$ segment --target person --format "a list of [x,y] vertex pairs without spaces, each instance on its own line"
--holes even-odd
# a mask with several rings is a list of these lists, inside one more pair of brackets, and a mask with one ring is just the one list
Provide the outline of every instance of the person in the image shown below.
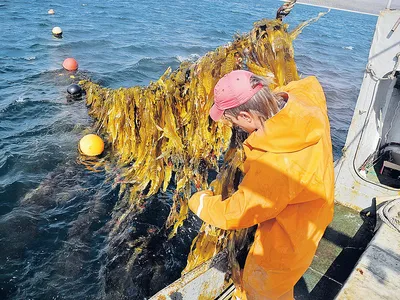
[[242,276],[243,293],[238,299],[293,299],[293,287],[310,265],[324,231],[333,218],[334,176],[330,129],[324,92],[316,77],[311,76],[288,84],[273,91],[268,88],[270,81],[245,70],[237,70],[229,73],[219,80],[214,89],[214,104],[210,111],[210,116],[215,122],[222,119],[250,133],[243,145],[246,157],[244,164],[244,177],[237,190],[231,197],[224,199],[208,190],[195,193],[189,201],[189,208],[205,222],[225,230],[248,228],[258,224],[253,243],[247,256]]

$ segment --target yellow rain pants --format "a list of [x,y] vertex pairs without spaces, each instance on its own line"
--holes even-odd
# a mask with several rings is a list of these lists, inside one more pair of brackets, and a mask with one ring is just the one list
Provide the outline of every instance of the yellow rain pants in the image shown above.
[[253,132],[244,143],[246,158],[244,165],[245,175],[236,193],[222,202],[221,195],[215,195],[210,191],[202,191],[193,195],[189,202],[189,208],[205,222],[223,229],[242,229],[258,224],[254,242],[247,257],[243,273],[243,285],[246,295],[240,299],[293,299],[293,287],[305,272],[311,263],[319,242],[327,226],[333,218],[334,176],[330,129],[324,93],[316,77],[309,77],[293,82],[275,91],[287,92],[289,97],[286,107],[264,123],[265,135],[261,136]]

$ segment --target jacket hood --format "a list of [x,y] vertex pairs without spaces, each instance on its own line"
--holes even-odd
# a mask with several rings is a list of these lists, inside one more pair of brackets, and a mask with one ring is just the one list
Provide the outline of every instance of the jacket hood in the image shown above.
[[324,132],[326,124],[325,117],[320,107],[311,104],[304,101],[289,93],[289,98],[286,106],[275,115],[264,123],[264,135],[257,135],[255,131],[248,137],[244,144],[253,150],[281,153],[298,151],[315,144],[320,140]]

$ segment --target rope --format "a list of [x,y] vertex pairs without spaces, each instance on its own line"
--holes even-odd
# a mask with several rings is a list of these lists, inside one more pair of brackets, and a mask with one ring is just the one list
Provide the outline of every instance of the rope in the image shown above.
[[391,201],[387,203],[382,207],[378,210],[379,215],[382,221],[386,224],[393,229],[398,231],[400,234],[400,199],[396,199]]
[[391,74],[389,74],[387,78],[382,78],[378,77],[372,67],[372,64],[369,62],[366,67],[366,72],[370,74],[375,81],[384,80],[393,80],[396,76],[396,72],[400,64],[400,52],[396,54],[395,59],[396,57],[396,62],[392,71]]
[[276,15],[276,19],[282,20],[282,19],[290,13],[294,6],[297,0],[287,0],[283,1],[285,2],[278,10]]
[[396,63],[391,74],[390,73],[389,78],[393,79],[395,78],[395,74],[397,70],[400,63],[400,52],[398,53],[397,53],[395,57],[396,57],[397,61],[396,59]]

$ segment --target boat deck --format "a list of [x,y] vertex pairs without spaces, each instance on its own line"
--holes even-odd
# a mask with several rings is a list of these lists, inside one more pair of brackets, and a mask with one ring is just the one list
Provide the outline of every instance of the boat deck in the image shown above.
[[321,241],[312,264],[304,275],[295,287],[295,300],[316,299],[323,299],[325,300],[334,299],[351,273],[358,260],[366,248],[369,242],[373,238],[374,221],[373,217],[360,217],[363,215],[352,209],[336,204],[335,210],[334,220],[327,229]]
[[399,299],[400,285],[399,275],[400,273],[400,235],[398,231],[383,223],[359,261],[352,273],[337,297],[338,300],[357,299]]

